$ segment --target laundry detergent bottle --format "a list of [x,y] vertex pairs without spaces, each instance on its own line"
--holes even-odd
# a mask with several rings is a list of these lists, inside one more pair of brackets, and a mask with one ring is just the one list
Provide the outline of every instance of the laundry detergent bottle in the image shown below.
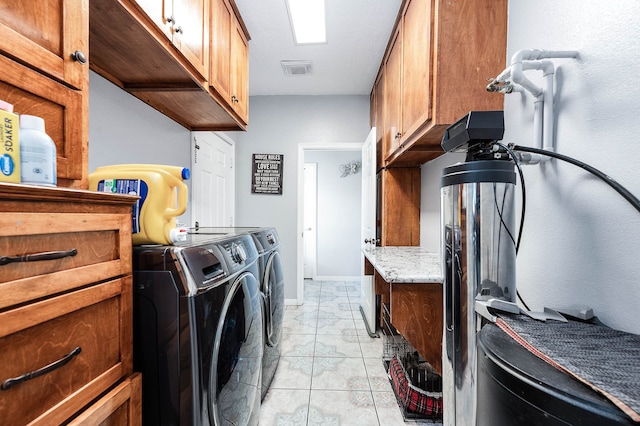
[[186,229],[177,226],[176,217],[182,215],[186,210],[188,198],[188,189],[184,181],[190,179],[190,170],[185,167],[150,164],[124,164],[118,165],[99,167],[89,175],[89,189],[100,192],[136,195],[140,197],[133,207],[132,214],[132,241],[134,245],[153,244],[169,245],[186,239]]

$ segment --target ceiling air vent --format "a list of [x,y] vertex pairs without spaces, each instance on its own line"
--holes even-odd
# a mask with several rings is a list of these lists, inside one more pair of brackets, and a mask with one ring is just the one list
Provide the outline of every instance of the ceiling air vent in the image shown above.
[[281,61],[282,68],[285,75],[307,75],[312,73],[312,61]]

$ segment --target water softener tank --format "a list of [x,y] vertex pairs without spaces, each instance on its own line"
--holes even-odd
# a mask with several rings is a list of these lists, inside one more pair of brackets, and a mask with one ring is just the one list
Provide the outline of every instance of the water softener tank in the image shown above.
[[190,178],[190,170],[185,167],[150,164],[126,164],[100,167],[89,175],[89,189],[94,191],[135,195],[141,197],[133,207],[132,216],[133,223],[132,234],[132,241],[134,245],[148,244],[161,244],[168,245],[186,239],[186,232],[177,227],[176,217],[182,215],[186,210],[188,198],[188,189],[184,181]]
[[498,299],[515,303],[516,278],[515,269],[515,238],[517,234],[515,227],[514,194],[516,177],[513,163],[505,160],[479,160],[454,165],[444,169],[441,182],[441,197],[442,243],[444,282],[444,296],[443,387],[444,425],[476,425],[477,413],[477,357],[476,334],[480,326],[475,310],[475,301]]

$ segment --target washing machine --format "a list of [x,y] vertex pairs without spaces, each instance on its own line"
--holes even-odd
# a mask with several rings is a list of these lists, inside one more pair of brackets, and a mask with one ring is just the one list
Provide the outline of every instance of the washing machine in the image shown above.
[[280,360],[284,307],[284,275],[279,251],[280,243],[279,237],[275,228],[263,228],[250,232],[254,239],[259,257],[258,263],[259,267],[260,286],[263,302],[264,330],[264,347],[261,400],[265,397],[277,369]]
[[283,269],[280,254],[280,238],[275,228],[271,227],[200,227],[189,229],[190,233],[201,236],[252,235],[258,254],[258,272],[260,292],[261,292],[264,324],[263,328],[264,350],[262,373],[262,381],[261,400],[265,397],[277,369],[281,353],[281,345],[284,309],[284,284]]
[[134,246],[133,256],[134,276],[134,369],[143,373],[143,424],[148,425],[258,425],[261,396],[262,364],[264,343],[263,332],[262,298],[259,287],[258,253],[252,236],[228,231],[215,235],[188,235],[186,241],[173,246]]

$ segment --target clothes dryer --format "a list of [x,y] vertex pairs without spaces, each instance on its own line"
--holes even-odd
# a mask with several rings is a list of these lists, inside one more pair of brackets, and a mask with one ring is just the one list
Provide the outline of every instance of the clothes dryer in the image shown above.
[[261,399],[264,399],[272,381],[279,363],[281,352],[281,345],[284,309],[284,277],[282,264],[279,251],[280,245],[279,237],[275,228],[264,228],[250,232],[254,239],[259,256],[258,265],[259,265],[260,287],[263,301],[264,331],[264,341],[265,339],[263,362]]
[[258,273],[258,254],[251,235],[228,232],[217,235],[188,235],[187,241],[175,246],[134,246],[134,369],[143,373],[143,422],[147,425],[257,425],[259,418],[263,346],[263,322]]

